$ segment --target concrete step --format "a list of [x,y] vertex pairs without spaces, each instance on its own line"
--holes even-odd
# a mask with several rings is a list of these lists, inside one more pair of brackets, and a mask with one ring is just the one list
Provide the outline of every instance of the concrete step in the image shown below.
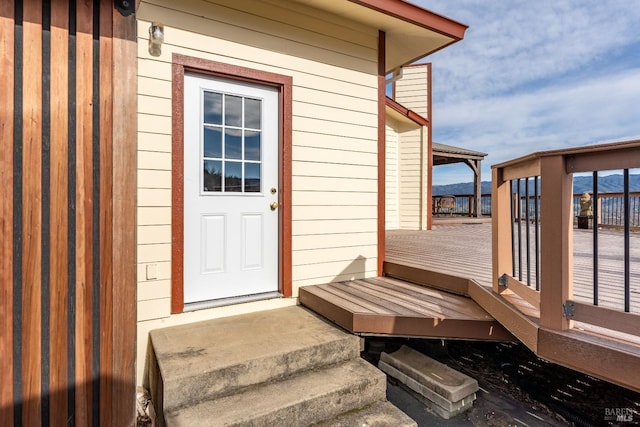
[[232,395],[221,397],[184,408],[177,408],[164,413],[168,427],[195,426],[304,426],[323,420],[331,420],[340,414],[366,407],[375,402],[386,400],[386,376],[376,368],[360,358],[355,359],[324,368],[299,373],[294,376],[272,382],[249,387]]
[[149,362],[149,381],[152,395],[157,409],[167,412],[212,398],[228,395],[243,388],[262,383],[282,379],[300,372],[311,370],[359,357],[360,339],[339,329],[302,307],[285,308],[217,319],[157,330],[151,332],[152,356]]
[[340,415],[332,419],[326,420],[313,425],[313,427],[359,427],[363,426],[372,427],[417,427],[417,423],[411,418],[391,403],[387,401],[377,402],[373,404],[355,411]]

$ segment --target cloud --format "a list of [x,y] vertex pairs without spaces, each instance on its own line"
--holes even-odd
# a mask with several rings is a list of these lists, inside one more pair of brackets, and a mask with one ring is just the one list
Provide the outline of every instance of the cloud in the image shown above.
[[[469,25],[465,39],[427,58],[433,65],[433,80],[434,140],[489,153],[483,168],[483,178],[490,176],[489,165],[541,150],[640,137],[640,116],[637,105],[640,98],[640,37],[637,31],[640,26],[640,9],[634,1],[603,2],[578,0],[557,2],[552,0],[493,2],[477,0],[421,0],[414,3]],[[455,173],[446,179],[456,182]]]

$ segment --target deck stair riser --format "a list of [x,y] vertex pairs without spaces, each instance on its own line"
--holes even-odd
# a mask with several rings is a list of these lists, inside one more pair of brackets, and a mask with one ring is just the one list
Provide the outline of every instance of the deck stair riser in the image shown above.
[[[333,420],[334,425],[341,425],[335,420],[345,413],[355,414],[356,420],[374,420],[367,425],[415,425],[411,419],[394,407],[386,404],[386,378],[383,373],[360,358],[360,339],[330,324],[300,306],[225,318],[151,331],[152,356],[149,365],[149,383],[154,402],[160,408],[159,426],[196,426],[306,425]],[[375,419],[387,420],[376,424]]]

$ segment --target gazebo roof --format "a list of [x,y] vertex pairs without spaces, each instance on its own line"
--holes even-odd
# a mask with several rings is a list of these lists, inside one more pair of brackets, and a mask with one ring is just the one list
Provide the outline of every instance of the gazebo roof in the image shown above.
[[433,164],[438,165],[455,163],[464,162],[468,160],[483,160],[487,153],[466,149],[467,148],[456,147],[439,143],[433,142],[432,147]]

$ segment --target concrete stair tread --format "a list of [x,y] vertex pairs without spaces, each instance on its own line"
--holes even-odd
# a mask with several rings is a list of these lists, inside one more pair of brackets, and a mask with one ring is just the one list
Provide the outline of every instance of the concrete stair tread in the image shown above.
[[331,325],[302,307],[280,309],[218,319],[152,331],[151,338],[164,389],[163,404],[165,411],[188,405],[202,399],[230,394],[239,389],[264,382],[276,380],[293,374],[359,357],[360,345],[359,338]]
[[194,370],[198,371],[199,366],[206,366],[207,371],[234,365],[244,360],[249,353],[255,359],[305,348],[310,345],[343,340],[352,341],[359,350],[358,338],[326,322],[304,308],[296,306],[210,320],[151,331],[150,334],[156,357],[162,361],[163,368],[171,371],[173,377],[189,376]]
[[192,406],[164,412],[168,427],[189,426],[215,426],[220,425],[231,426],[254,425],[307,425],[320,420],[333,418],[342,413],[367,406],[374,402],[386,400],[386,375],[362,359],[354,359],[339,364],[316,370],[303,372],[279,381],[256,385],[237,392],[236,394],[202,402]]
[[313,424],[313,427],[360,427],[365,425],[368,427],[417,427],[417,423],[411,418],[391,403],[387,401],[381,401],[360,409],[349,412],[338,416],[332,419]]

